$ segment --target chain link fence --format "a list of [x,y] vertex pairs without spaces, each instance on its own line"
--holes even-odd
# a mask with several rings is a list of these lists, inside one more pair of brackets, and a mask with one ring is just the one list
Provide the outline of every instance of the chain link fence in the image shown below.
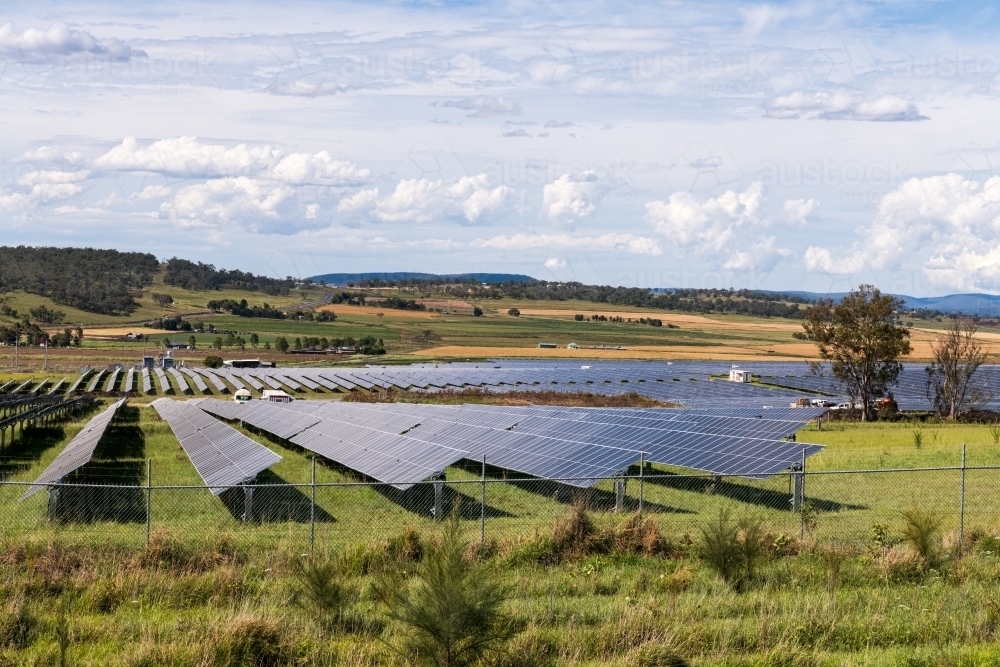
[[775,536],[857,547],[871,546],[874,533],[899,533],[906,510],[917,509],[936,518],[947,541],[959,541],[964,533],[996,534],[1000,527],[1000,509],[996,500],[1000,486],[1000,466],[966,465],[901,469],[791,471],[766,480],[667,473],[651,468],[630,470],[628,476],[598,481],[574,479],[546,480],[507,477],[493,469],[485,475],[474,466],[448,471],[448,479],[417,482],[404,488],[358,481],[316,481],[316,462],[308,483],[263,478],[254,483],[223,490],[201,486],[156,484],[156,468],[142,460],[89,465],[69,482],[54,484],[22,501],[31,483],[10,480],[34,461],[0,461],[0,539],[10,544],[39,539],[141,546],[163,530],[184,541],[203,542],[222,535],[263,545],[282,545],[291,550],[332,552],[396,538],[410,530],[427,531],[450,512],[458,512],[470,536],[492,543],[513,544],[550,534],[576,503],[586,506],[595,524],[611,526],[637,514],[654,521],[668,542],[697,538],[700,528],[724,511],[735,517],[758,516]]

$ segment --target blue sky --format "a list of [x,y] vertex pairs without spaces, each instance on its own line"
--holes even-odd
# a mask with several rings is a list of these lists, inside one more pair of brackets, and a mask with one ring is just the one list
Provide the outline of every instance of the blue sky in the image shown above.
[[356,271],[519,272],[542,278],[652,287],[739,287],[839,291],[864,282],[918,296],[964,291],[1000,292],[1000,139],[994,120],[1000,110],[1000,50],[995,45],[998,12],[989,4],[931,2],[750,4],[721,2],[376,4],[293,2],[266,4],[25,3],[0,18],[0,212],[4,244],[91,245],[175,255],[277,276]]

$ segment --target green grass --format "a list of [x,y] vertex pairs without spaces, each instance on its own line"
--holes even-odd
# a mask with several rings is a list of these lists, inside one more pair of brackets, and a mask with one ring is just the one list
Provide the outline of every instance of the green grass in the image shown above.
[[[613,550],[551,561],[553,527],[569,513],[568,497],[554,498],[552,486],[498,481],[487,485],[487,544],[479,553],[514,592],[508,608],[523,629],[506,664],[633,666],[652,645],[668,645],[696,665],[999,665],[1000,519],[995,507],[996,471],[969,471],[966,482],[966,556],[955,559],[959,478],[956,471],[809,475],[806,494],[816,505],[809,515],[803,542],[798,540],[800,517],[779,506],[788,489],[787,477],[760,483],[734,479],[712,488],[710,479],[666,475],[642,485],[646,513],[673,547],[669,558]],[[116,498],[117,520],[54,523],[46,519],[46,493],[18,503],[23,487],[0,486],[0,503],[5,509],[0,536],[0,654],[11,664],[52,664],[59,599],[71,604],[71,664],[136,665],[239,664],[234,655],[262,643],[275,651],[246,664],[401,664],[376,638],[388,630],[371,594],[374,567],[402,567],[388,541],[411,530],[428,539],[438,528],[429,516],[430,494],[393,500],[331,468],[317,466],[317,493],[316,553],[340,559],[344,581],[355,597],[352,629],[321,640],[311,619],[288,603],[296,585],[291,561],[309,550],[309,524],[299,512],[308,505],[308,485],[312,465],[308,453],[249,434],[284,457],[259,481],[276,486],[258,490],[253,502],[269,516],[257,523],[241,523],[242,495],[223,501],[209,494],[165,423],[148,406],[131,409],[84,472],[89,482],[144,484],[149,460],[154,486],[188,487],[152,491],[152,542],[147,547],[144,496],[124,489]],[[826,444],[829,449],[809,460],[810,471],[957,465],[960,443],[968,442],[970,465],[996,465],[1000,454],[986,426],[923,425],[923,447],[914,448],[911,424],[835,424],[799,431],[799,440]],[[698,557],[699,528],[724,508],[763,518],[771,557],[745,593],[732,592]],[[889,542],[901,540],[904,510],[915,505],[944,519],[942,549],[953,549],[938,570],[922,570],[899,546],[887,549],[873,541],[873,524],[883,524]],[[5,451],[3,477],[24,483],[34,478],[88,419],[83,417],[58,429],[37,429]],[[464,497],[466,537],[478,542],[478,472],[452,467],[448,488]],[[629,518],[609,511],[612,486],[604,481],[592,498],[597,529],[610,530]],[[836,545],[847,553],[831,597],[820,548]],[[639,491],[633,479],[627,493],[633,504]],[[23,637],[11,628],[28,627]]]

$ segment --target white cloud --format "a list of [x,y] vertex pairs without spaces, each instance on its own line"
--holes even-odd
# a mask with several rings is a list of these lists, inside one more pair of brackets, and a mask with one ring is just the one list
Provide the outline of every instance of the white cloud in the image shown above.
[[292,81],[275,83],[267,87],[267,91],[272,94],[311,98],[325,96],[335,95],[342,92],[346,92],[349,89],[334,82],[325,81],[314,83],[305,80],[297,79]]
[[557,257],[553,257],[546,260],[543,264],[543,266],[551,271],[559,270],[565,268],[567,264],[565,260],[561,258]]
[[379,191],[377,187],[370,189],[362,189],[353,195],[344,198],[339,201],[337,208],[338,212],[347,213],[353,213],[370,210],[376,205],[378,199]]
[[152,185],[144,187],[140,192],[131,194],[128,199],[131,201],[147,201],[153,199],[163,198],[169,196],[171,193],[171,188],[164,185]]
[[48,146],[42,146],[32,151],[28,151],[10,161],[13,163],[37,166],[57,167],[64,170],[76,171],[82,168],[86,163],[86,159],[83,154],[77,151],[66,151],[59,148]]
[[37,206],[67,199],[83,192],[85,187],[76,183],[39,183],[32,186],[28,192],[16,192],[5,195],[0,195],[0,210],[14,213],[24,212]]
[[895,270],[915,261],[928,280],[938,287],[960,290],[982,289],[1000,292],[1000,269],[996,262],[1000,254],[1000,177],[993,177],[981,184],[953,173],[920,179],[910,179],[882,198],[872,223],[860,231],[862,238],[848,250],[836,251],[820,246],[810,246],[803,255],[807,270],[841,274],[848,274],[871,270]]
[[317,219],[318,212],[320,208],[319,204],[314,203],[306,206],[305,218],[308,220],[312,220]]
[[282,182],[294,184],[353,185],[367,181],[372,176],[369,169],[359,167],[349,162],[335,159],[326,150],[312,155],[305,153],[293,153],[281,159],[271,172],[271,177]]
[[554,181],[544,186],[541,214],[551,220],[563,223],[572,223],[591,214],[596,210],[595,197],[597,190],[597,176],[592,172],[586,172],[576,179],[568,174],[564,174]]
[[774,98],[765,104],[764,109],[766,117],[782,119],[803,118],[814,118],[831,120],[880,121],[909,121],[926,120],[914,103],[904,98],[894,95],[883,95],[869,99],[861,99],[846,91],[834,92],[795,92]]
[[674,192],[667,201],[658,200],[647,203],[644,220],[665,236],[670,245],[679,249],[689,249],[700,256],[718,258],[726,269],[752,269],[767,270],[773,267],[779,257],[787,254],[785,250],[776,248],[774,237],[760,237],[760,228],[768,223],[758,215],[764,197],[762,184],[756,180],[743,192],[728,191],[718,196],[700,202],[691,192]]
[[169,201],[161,205],[161,216],[186,224],[198,224],[237,225],[253,231],[272,231],[281,229],[280,220],[292,203],[294,193],[290,187],[251,179],[242,177],[217,179],[184,187]]
[[447,108],[455,108],[475,112],[469,115],[476,117],[503,115],[520,115],[523,113],[520,101],[506,99],[499,97],[484,96],[470,97],[459,100],[451,100],[444,102],[441,106]]
[[49,184],[78,183],[86,180],[91,172],[85,170],[73,171],[69,172],[63,171],[45,170],[43,171],[35,171],[24,174],[17,180],[20,185],[31,186],[38,184]]
[[337,186],[358,184],[370,179],[370,170],[359,167],[347,161],[334,159],[329,152],[284,154],[270,146],[252,147],[242,143],[230,149],[222,145],[205,143],[194,137],[184,136],[159,140],[143,146],[133,137],[125,138],[122,143],[93,161],[96,168],[111,171],[142,171],[189,178],[217,178],[246,176],[261,180],[271,180],[291,184],[313,184]]
[[801,223],[805,222],[815,209],[819,206],[819,202],[814,199],[799,199],[795,200],[786,200],[783,206],[783,210],[788,219],[795,223]]
[[491,187],[486,173],[475,176],[461,178],[456,181],[417,179],[401,180],[389,196],[378,199],[378,190],[363,190],[339,203],[338,210],[342,212],[353,212],[370,209],[372,218],[382,222],[427,222],[432,220],[461,218],[470,223],[476,223],[486,215],[503,213],[511,204],[515,195],[515,190],[503,185]]
[[0,25],[0,53],[12,60],[30,62],[58,57],[65,58],[79,56],[98,57],[116,61],[126,61],[133,58],[146,56],[145,52],[133,48],[116,38],[98,39],[88,32],[72,29],[65,23],[60,21],[52,24],[47,30],[27,29],[19,33],[11,22]]
[[631,234],[608,233],[600,236],[573,236],[569,234],[529,234],[519,233],[511,236],[500,235],[489,239],[478,239],[471,244],[480,247],[507,250],[518,250],[562,248],[588,250],[611,250],[633,254],[659,256],[662,252],[656,240]]
[[134,137],[126,137],[121,144],[94,160],[94,167],[111,171],[139,171],[159,173],[177,177],[200,178],[215,178],[254,175],[271,168],[278,163],[280,154],[268,146],[252,147],[242,144],[230,149],[220,145],[206,144],[193,137],[184,136],[159,140],[143,147]]

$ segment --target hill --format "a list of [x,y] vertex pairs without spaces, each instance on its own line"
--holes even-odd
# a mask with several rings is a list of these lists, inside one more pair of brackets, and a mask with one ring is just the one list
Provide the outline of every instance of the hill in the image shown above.
[[[954,314],[961,313],[967,315],[994,316],[1000,315],[1000,296],[980,293],[966,293],[931,297],[916,297],[899,294],[893,295],[903,300],[908,309],[934,311],[944,314]],[[821,298],[838,300],[847,293],[820,293],[800,291],[783,293],[803,298],[811,302]]]
[[518,283],[536,281],[533,277],[524,274],[486,273],[437,274],[414,272],[367,272],[365,273],[333,273],[314,276],[309,279],[315,282],[322,281],[331,286],[346,286],[350,284],[356,285],[378,281],[385,283],[397,283],[413,281],[428,282],[438,282],[473,281],[481,283],[493,284],[513,282]]

